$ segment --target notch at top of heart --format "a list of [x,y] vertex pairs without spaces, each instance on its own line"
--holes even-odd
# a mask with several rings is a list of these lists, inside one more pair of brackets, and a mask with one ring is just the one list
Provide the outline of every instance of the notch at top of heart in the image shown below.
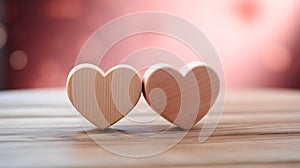
[[142,92],[142,81],[138,73],[133,67],[126,65],[117,65],[105,73],[101,69],[94,65],[90,64],[80,64],[72,69],[67,80],[67,93],[70,101],[75,108],[88,120],[96,126],[101,129],[107,128],[124,117],[127,113],[131,111],[138,101]]

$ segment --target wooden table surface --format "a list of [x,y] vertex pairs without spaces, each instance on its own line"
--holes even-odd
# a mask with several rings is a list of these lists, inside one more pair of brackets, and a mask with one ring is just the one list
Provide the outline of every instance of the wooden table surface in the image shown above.
[[[227,91],[225,110],[218,126],[210,138],[204,143],[198,143],[198,137],[202,124],[197,125],[178,145],[163,153],[155,156],[143,158],[132,158],[119,156],[105,150],[88,137],[80,125],[75,110],[69,105],[64,89],[47,89],[43,90],[32,90],[0,91],[0,167],[142,167],[236,167],[300,167],[300,90],[275,90],[255,89]],[[109,132],[94,131],[101,137],[108,136]],[[116,137],[115,145],[121,145],[121,140]],[[178,129],[173,131],[178,133]]]

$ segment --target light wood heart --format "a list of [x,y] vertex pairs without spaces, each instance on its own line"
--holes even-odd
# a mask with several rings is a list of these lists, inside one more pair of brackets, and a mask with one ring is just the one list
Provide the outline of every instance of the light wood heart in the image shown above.
[[188,64],[179,71],[172,67],[164,64],[158,64],[151,67],[147,70],[143,78],[144,86],[143,92],[146,100],[152,108],[154,110],[167,120],[184,129],[190,129],[206,115],[215,101],[218,95],[220,85],[218,77],[214,70],[206,65],[197,62],[193,62]]
[[82,64],[73,68],[68,77],[67,82],[67,92],[69,99],[74,107],[88,120],[97,127],[101,129],[107,128],[125,116],[137,103],[142,92],[142,81],[138,73],[132,68],[126,65],[119,65],[112,68],[107,72],[105,73],[96,66],[91,64]]

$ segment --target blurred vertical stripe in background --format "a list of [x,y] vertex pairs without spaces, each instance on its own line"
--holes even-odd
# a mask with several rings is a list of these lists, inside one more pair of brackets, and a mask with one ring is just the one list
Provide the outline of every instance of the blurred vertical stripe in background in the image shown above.
[[[150,0],[64,0],[0,0],[0,89],[10,89],[44,87],[63,87],[68,73],[73,66],[77,55],[80,49],[89,36],[102,25],[114,18],[134,12],[153,11],[165,12],[177,15],[191,22],[204,32],[215,47],[224,64],[228,87],[277,87],[300,88],[300,25],[300,0],[204,0],[200,1],[196,0],[185,1],[179,0],[154,1]],[[171,40],[155,36],[145,35],[131,38],[114,48],[107,56],[104,67],[108,68],[118,63],[118,58],[123,57],[142,46],[146,47],[151,45],[164,46],[174,50],[181,57],[185,60],[189,60],[191,52],[184,50],[182,46]]]
[[5,27],[5,7],[5,1],[0,1],[0,89],[4,89],[6,85],[5,86],[6,74],[6,69],[7,64],[5,48],[6,48],[7,36],[7,30]]

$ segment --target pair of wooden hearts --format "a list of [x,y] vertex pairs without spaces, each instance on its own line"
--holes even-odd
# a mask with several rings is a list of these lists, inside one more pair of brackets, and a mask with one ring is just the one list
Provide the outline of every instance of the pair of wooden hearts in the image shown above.
[[170,66],[159,64],[150,67],[145,73],[143,81],[137,71],[131,67],[126,65],[119,65],[112,68],[105,73],[96,66],[91,64],[82,64],[75,67],[70,73],[67,80],[67,94],[73,106],[88,120],[100,129],[105,129],[117,122],[133,109],[137,103],[142,93],[153,110],[154,110],[167,120],[184,129],[190,129],[205,116],[216,100],[219,90],[219,80],[217,75],[212,68],[199,63],[194,62],[185,66],[179,71]]

